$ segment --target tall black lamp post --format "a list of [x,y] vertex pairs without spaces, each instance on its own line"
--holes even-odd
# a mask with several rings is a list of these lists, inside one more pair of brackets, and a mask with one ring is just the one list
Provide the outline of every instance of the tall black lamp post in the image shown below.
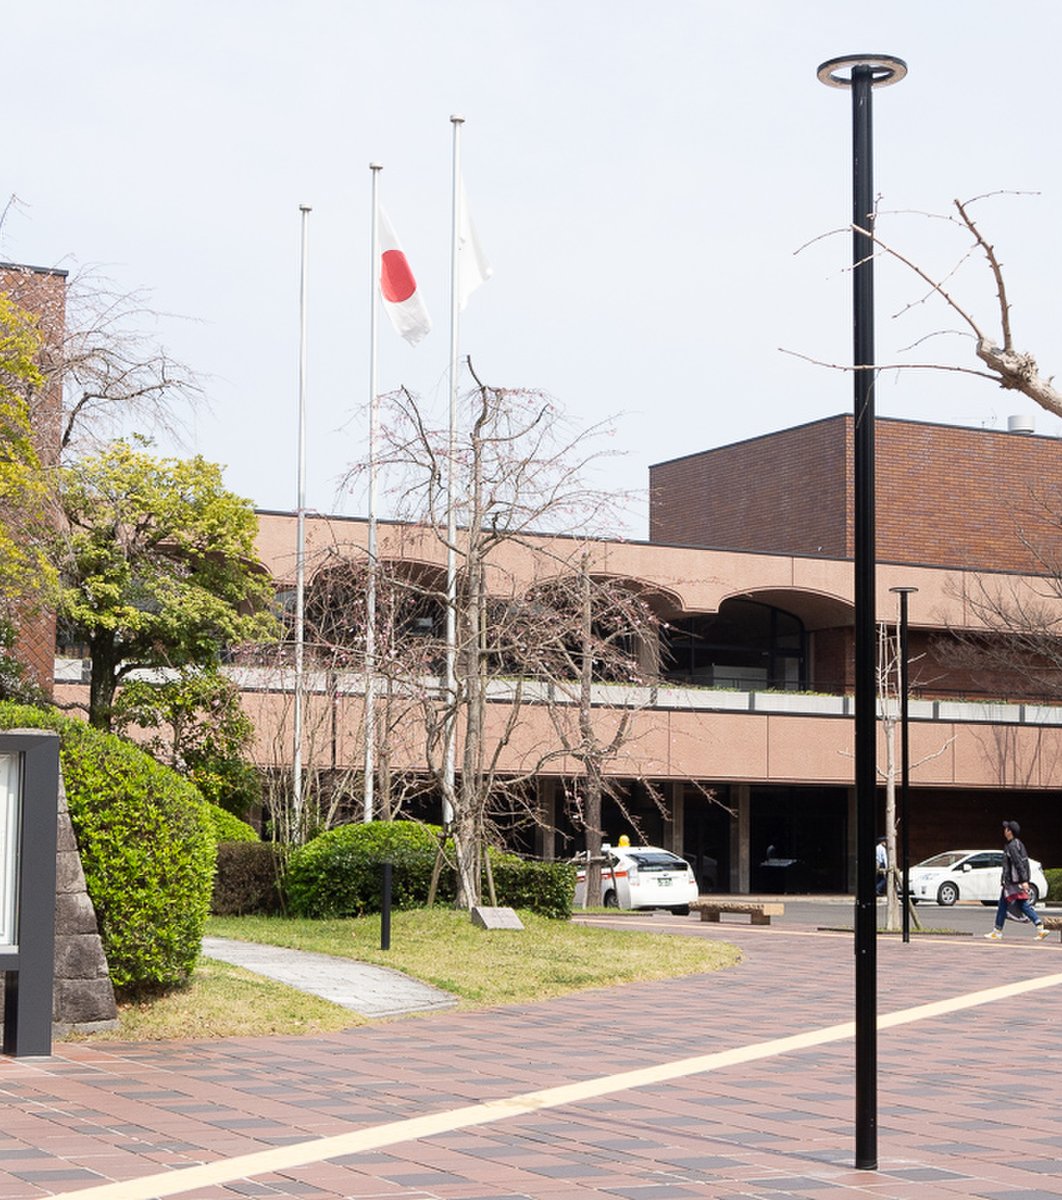
[[919,589],[912,586],[896,586],[889,591],[899,595],[900,712],[901,740],[901,782],[899,798],[899,819],[901,836],[902,892],[902,941],[909,944],[910,938],[909,858],[909,659],[908,638],[908,597]]
[[854,472],[855,765],[857,886],[855,932],[856,1168],[877,1169],[876,1055],[876,865],[875,858],[877,702],[875,600],[874,413],[873,221],[874,207],[872,168],[872,88],[901,81],[908,72],[904,61],[887,55],[852,55],[829,60],[818,67],[818,79],[829,86],[852,90],[853,158],[853,262]]

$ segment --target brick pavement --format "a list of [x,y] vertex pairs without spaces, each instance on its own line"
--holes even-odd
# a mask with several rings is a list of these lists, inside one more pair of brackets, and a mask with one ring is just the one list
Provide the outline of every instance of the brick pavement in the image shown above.
[[[741,966],[712,975],[596,991],[538,1004],[407,1018],[313,1038],[234,1039],[173,1044],[64,1044],[46,1060],[0,1060],[0,1200],[91,1191],[92,1197],[143,1200],[164,1193],[204,1200],[237,1196],[440,1200],[731,1197],[979,1197],[990,1200],[1062,1197],[1062,1075],[1059,1071],[1062,974],[1040,990],[882,1030],[879,1036],[879,1170],[854,1171],[853,1046],[849,1037],[758,1059],[525,1111],[494,1104],[482,1122],[420,1136],[416,1125],[379,1133],[384,1126],[687,1058],[719,1053],[847,1022],[852,1018],[852,937],[787,927],[705,926],[690,920],[682,932],[737,942],[746,954]],[[897,939],[879,939],[879,1009],[883,1013],[1062,972],[1058,943],[918,937],[905,947]],[[261,1169],[264,1160],[235,1161],[217,1183],[196,1181],[196,1165],[271,1153],[296,1159]],[[298,1147],[320,1138],[339,1138],[324,1161]],[[335,1152],[353,1137],[365,1139],[362,1152]],[[169,1187],[136,1181],[164,1173]]]

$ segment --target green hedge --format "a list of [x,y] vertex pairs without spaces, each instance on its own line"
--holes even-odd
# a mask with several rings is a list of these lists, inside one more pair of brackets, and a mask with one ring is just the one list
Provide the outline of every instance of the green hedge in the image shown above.
[[[392,906],[401,910],[425,905],[439,845],[440,828],[406,821],[351,824],[326,832],[291,853],[284,881],[284,894],[292,915],[312,917],[355,916],[377,911],[381,908],[382,865],[386,860],[392,863]],[[491,853],[491,866],[499,905],[528,909],[547,916],[564,919],[570,916],[575,884],[574,868],[567,864],[525,862],[514,855]],[[440,903],[452,902],[456,895],[456,871],[449,865],[442,870],[435,896]]]
[[[392,906],[403,910],[425,904],[438,845],[439,829],[409,821],[353,823],[325,832],[290,854],[284,881],[284,892],[290,912],[295,916],[316,917],[355,916],[380,910],[383,862],[392,862]],[[452,872],[444,872],[437,895],[440,900],[452,900],[455,894]]]
[[514,908],[528,909],[547,917],[566,920],[571,917],[576,879],[576,867],[569,863],[524,861],[507,856],[500,861],[492,860],[492,871],[499,904]]
[[216,846],[205,802],[191,784],[128,742],[50,710],[0,702],[0,728],[47,728],[59,733],[61,761],[70,816],[78,842],[88,891],[95,909],[112,982],[119,991],[129,993],[184,983],[197,959],[210,900]]
[[282,866],[278,850],[274,845],[257,840],[253,841],[220,842],[217,849],[217,864],[210,912],[219,915],[274,914],[282,911],[279,882]]
[[1044,869],[1044,874],[1048,884],[1049,888],[1047,899],[1051,901],[1057,901],[1062,902],[1062,868]]
[[260,841],[259,835],[252,826],[218,804],[207,802],[207,813],[215,840],[218,844],[230,842],[250,843]]

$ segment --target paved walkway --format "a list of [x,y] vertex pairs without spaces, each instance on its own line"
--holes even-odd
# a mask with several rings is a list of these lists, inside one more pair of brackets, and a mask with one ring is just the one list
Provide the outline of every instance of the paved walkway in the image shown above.
[[454,1007],[458,1001],[453,995],[410,978],[399,971],[318,953],[291,951],[277,947],[209,937],[203,939],[202,952],[206,956],[239,966],[297,989],[311,993],[370,1018],[394,1017],[419,1012],[436,1011]]
[[588,1198],[878,1197],[888,1200],[971,1197],[998,1200],[1062,1197],[1062,957],[1058,941],[930,937],[879,940],[878,1171],[853,1170],[852,937],[788,924],[765,928],[656,917],[651,927],[737,942],[746,956],[738,967],[712,975],[593,991],[558,1000],[475,1012],[452,1011],[362,1026],[327,1036],[148,1044],[64,1044],[48,1060],[0,1059],[0,1197],[75,1196],[95,1200],[288,1196],[385,1200],[569,1200]]

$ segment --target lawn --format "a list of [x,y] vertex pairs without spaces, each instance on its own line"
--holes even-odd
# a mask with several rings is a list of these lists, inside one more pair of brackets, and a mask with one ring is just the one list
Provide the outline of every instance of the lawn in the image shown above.
[[[387,966],[455,994],[464,1008],[548,999],[584,989],[709,972],[733,965],[741,958],[736,947],[710,940],[628,930],[591,928],[520,912],[524,930],[482,930],[473,926],[467,913],[440,908],[392,913],[391,949],[380,950],[380,917],[322,920],[269,917],[211,917],[206,934],[319,952]],[[91,1039],[143,1040],[320,1033],[365,1023],[358,1014],[231,966],[202,958],[188,987],[151,1000],[121,1006],[120,1029]]]

